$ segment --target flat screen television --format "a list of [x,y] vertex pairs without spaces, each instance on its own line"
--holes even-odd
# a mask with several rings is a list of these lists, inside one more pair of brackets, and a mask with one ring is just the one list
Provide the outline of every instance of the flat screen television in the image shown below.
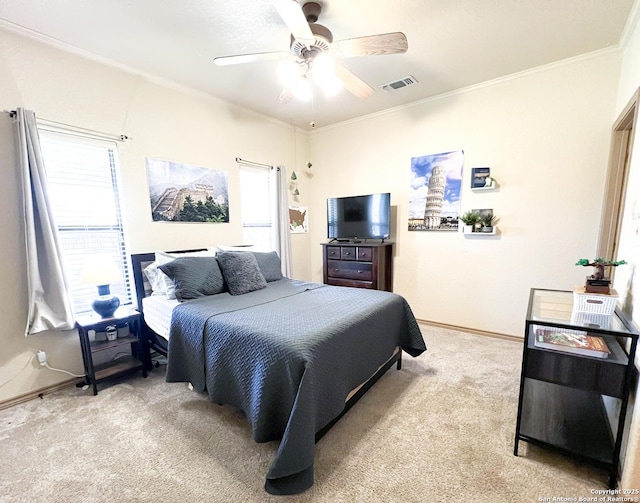
[[345,240],[378,239],[384,240],[390,237],[390,193],[380,193],[367,195],[332,198],[327,199],[327,217],[328,239],[333,240]]

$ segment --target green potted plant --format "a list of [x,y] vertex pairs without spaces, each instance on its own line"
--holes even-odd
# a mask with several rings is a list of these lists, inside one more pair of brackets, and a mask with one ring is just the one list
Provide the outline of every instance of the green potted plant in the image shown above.
[[494,228],[494,224],[497,222],[498,218],[492,213],[488,213],[481,216],[480,221],[482,225],[481,232],[488,233],[493,233]]
[[463,233],[469,233],[474,232],[474,228],[480,221],[480,216],[478,212],[472,211],[468,211],[458,218],[463,222],[464,226],[463,227]]

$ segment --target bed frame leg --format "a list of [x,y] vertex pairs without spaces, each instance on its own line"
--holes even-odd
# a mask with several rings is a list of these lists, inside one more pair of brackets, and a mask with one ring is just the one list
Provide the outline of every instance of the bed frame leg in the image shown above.
[[397,370],[401,370],[402,366],[402,349],[400,349],[399,352],[397,362]]

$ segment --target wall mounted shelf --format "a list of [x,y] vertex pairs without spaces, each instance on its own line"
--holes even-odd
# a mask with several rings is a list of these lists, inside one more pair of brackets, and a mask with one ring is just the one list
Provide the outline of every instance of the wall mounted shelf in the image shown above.
[[476,192],[497,191],[499,188],[498,182],[494,180],[493,185],[489,187],[473,187],[469,190]]
[[493,231],[491,232],[463,232],[464,236],[467,237],[485,237],[494,236],[498,234],[498,228],[494,226]]

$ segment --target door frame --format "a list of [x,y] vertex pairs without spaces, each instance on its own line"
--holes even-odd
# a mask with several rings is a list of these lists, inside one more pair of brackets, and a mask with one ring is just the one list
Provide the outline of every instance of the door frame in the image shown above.
[[640,98],[640,88],[637,89],[613,125],[610,151],[603,203],[597,252],[597,257],[602,257],[611,260],[616,260],[617,251],[626,193],[629,168],[632,153],[634,134],[637,130],[638,110]]

